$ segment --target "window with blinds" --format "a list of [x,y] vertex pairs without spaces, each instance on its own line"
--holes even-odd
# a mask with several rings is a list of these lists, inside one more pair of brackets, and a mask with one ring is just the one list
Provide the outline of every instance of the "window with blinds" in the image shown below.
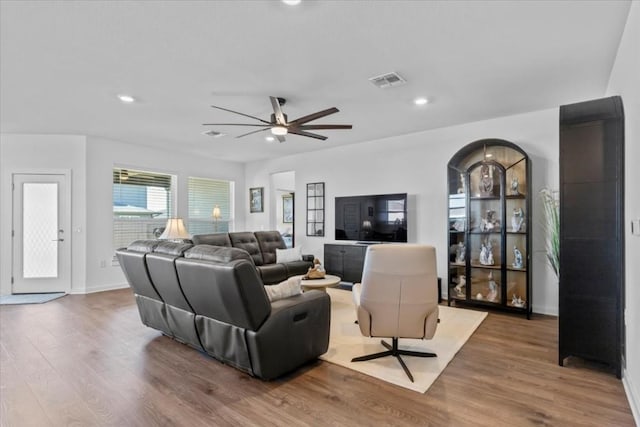
[[191,234],[203,234],[219,232],[227,232],[233,229],[233,219],[234,215],[233,208],[233,182],[224,180],[216,180],[204,178],[188,177],[188,223],[187,228]]
[[113,168],[113,244],[114,250],[128,245],[135,240],[158,238],[163,231],[168,218],[174,215],[173,208],[175,176],[146,171],[118,168]]

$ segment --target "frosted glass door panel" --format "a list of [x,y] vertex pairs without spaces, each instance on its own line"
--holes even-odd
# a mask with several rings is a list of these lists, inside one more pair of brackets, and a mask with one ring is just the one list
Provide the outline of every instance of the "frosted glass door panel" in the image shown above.
[[23,278],[49,278],[58,277],[58,183],[23,183]]

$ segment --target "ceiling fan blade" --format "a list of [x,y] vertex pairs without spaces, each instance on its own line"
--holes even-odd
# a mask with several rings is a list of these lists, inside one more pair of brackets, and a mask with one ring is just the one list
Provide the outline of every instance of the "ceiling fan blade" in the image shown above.
[[265,127],[265,128],[252,131],[235,137],[237,138],[235,139],[240,138],[253,134],[257,133],[270,129],[270,127]]
[[234,123],[207,123],[201,125],[208,126],[246,126],[263,127],[266,125],[262,124],[252,124]]
[[352,125],[345,125],[323,124],[319,124],[315,125],[311,124],[313,125],[291,126],[295,129],[304,130],[317,130],[324,129],[328,130],[333,129],[352,129]]
[[277,97],[270,96],[271,103],[273,108],[276,119],[276,122],[281,125],[286,125],[286,120]]
[[301,130],[293,129],[290,128],[288,132],[290,134],[294,134],[308,137],[322,140],[326,140],[327,138],[328,137],[312,133]]
[[284,135],[275,135],[279,142],[285,142],[285,138]]
[[271,123],[257,117],[242,113],[228,109],[221,107],[211,105],[212,108],[214,108],[225,111],[248,117],[270,125]]
[[299,118],[290,122],[289,121],[289,125],[300,125],[308,122],[314,120],[339,112],[338,108],[333,107],[328,109],[321,111],[305,116]]

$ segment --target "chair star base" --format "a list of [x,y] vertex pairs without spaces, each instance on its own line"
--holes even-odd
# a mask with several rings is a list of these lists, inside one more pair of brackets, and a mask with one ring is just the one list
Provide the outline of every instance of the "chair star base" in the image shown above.
[[437,357],[436,353],[421,352],[398,349],[398,337],[392,337],[392,346],[383,340],[381,340],[381,344],[389,350],[385,351],[353,358],[350,362],[357,362],[371,360],[388,356],[393,356],[397,358],[407,376],[411,382],[415,382],[411,373],[401,357],[401,355],[420,357]]

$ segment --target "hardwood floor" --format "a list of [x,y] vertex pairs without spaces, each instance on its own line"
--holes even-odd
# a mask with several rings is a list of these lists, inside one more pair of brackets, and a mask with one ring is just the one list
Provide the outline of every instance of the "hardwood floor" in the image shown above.
[[510,315],[491,313],[426,394],[419,394],[320,360],[276,381],[263,382],[222,364],[141,324],[131,291],[127,289],[86,295],[71,295],[42,305],[0,306],[0,423],[4,426],[108,426],[154,426],[158,425],[199,426],[374,426],[386,425],[403,426],[633,426],[634,422],[621,382],[612,374],[586,367],[577,361],[564,368],[557,366],[557,318],[536,315],[530,320]]

